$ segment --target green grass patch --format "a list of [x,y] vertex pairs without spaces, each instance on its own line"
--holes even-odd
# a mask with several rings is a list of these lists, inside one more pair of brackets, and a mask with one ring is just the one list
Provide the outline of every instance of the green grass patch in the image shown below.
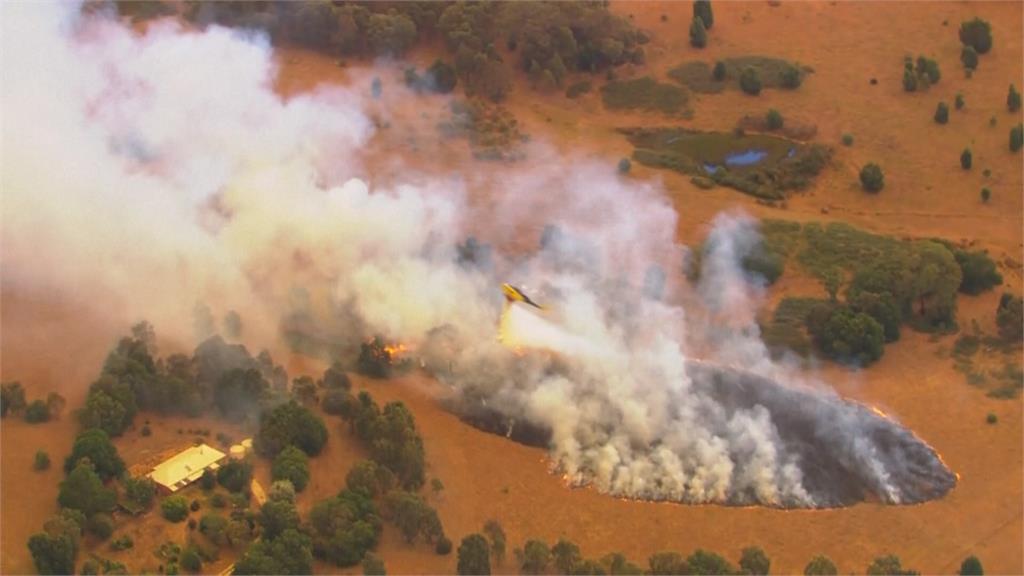
[[[680,128],[624,128],[620,130],[635,147],[633,160],[645,165],[673,170],[689,175],[708,178],[720,185],[727,186],[759,198],[770,200],[784,199],[787,191],[801,189],[807,186],[811,180],[830,160],[831,150],[824,146],[803,144],[788,139],[766,134],[745,134],[697,131]],[[730,159],[746,153],[758,153],[763,156],[754,163],[743,165],[730,163]]]
[[684,89],[677,86],[657,82],[653,77],[648,76],[643,78],[610,82],[601,88],[603,102],[606,108],[614,110],[637,109],[658,111],[668,114],[679,114],[686,110],[689,98],[688,92]]
[[788,88],[785,78],[788,71],[793,69],[797,71],[800,81],[809,73],[814,71],[810,68],[784,59],[759,56],[746,56],[722,59],[725,69],[725,77],[720,81],[713,79],[713,64],[700,61],[691,61],[685,62],[669,70],[668,75],[671,79],[685,86],[693,92],[709,94],[718,93],[726,89],[740,89],[739,78],[742,71],[748,67],[754,68],[760,77],[763,88]]

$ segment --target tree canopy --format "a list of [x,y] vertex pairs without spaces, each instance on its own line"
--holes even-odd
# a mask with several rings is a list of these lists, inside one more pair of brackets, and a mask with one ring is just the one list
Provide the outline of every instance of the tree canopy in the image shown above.
[[88,429],[77,436],[73,445],[71,454],[65,459],[64,468],[66,473],[70,473],[83,458],[87,458],[92,464],[97,474],[105,481],[123,474],[125,470],[125,465],[106,432],[101,429]]
[[297,447],[310,456],[318,455],[327,441],[327,430],[323,420],[306,408],[292,400],[263,413],[260,422],[260,428],[255,440],[256,449],[262,454],[273,457],[290,445]]
[[289,480],[297,493],[304,490],[310,477],[307,454],[294,446],[287,446],[274,458],[271,472],[273,480]]
[[115,491],[104,487],[102,480],[96,472],[92,463],[87,460],[80,460],[66,478],[60,483],[58,502],[62,507],[78,510],[87,517],[99,512],[108,512],[114,508],[117,500]]

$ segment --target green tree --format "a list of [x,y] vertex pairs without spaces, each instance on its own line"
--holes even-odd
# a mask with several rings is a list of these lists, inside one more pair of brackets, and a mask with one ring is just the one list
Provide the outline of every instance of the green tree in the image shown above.
[[960,162],[962,169],[966,170],[970,170],[972,166],[972,153],[970,148],[965,148],[961,154],[960,158]]
[[1009,148],[1011,152],[1018,152],[1024,145],[1024,124],[1019,124],[1011,129],[1009,136]]
[[228,522],[224,517],[214,513],[207,513],[202,516],[199,523],[199,531],[217,546],[224,546],[230,543],[227,532]]
[[386,569],[383,561],[372,553],[368,553],[363,559],[362,566],[364,576],[386,576]]
[[349,490],[361,492],[371,498],[375,498],[388,492],[392,489],[395,483],[395,477],[389,469],[370,460],[361,460],[352,467],[346,477],[346,486]]
[[204,491],[208,491],[213,490],[216,486],[217,481],[215,472],[209,469],[206,469],[200,479],[200,483],[201,487]]
[[913,92],[917,90],[918,84],[918,80],[917,76],[912,69],[905,69],[903,79],[903,87],[906,92]]
[[765,575],[769,574],[770,566],[770,560],[762,549],[758,547],[747,547],[742,550],[739,565],[744,574],[757,575]]
[[765,117],[767,126],[769,130],[777,130],[782,128],[784,123],[784,119],[777,109],[769,109]]
[[867,576],[910,576],[918,574],[918,572],[908,569],[903,568],[898,557],[892,554],[875,558],[866,570]]
[[484,524],[483,531],[490,543],[490,551],[496,565],[500,565],[504,563],[506,551],[507,538],[504,530],[500,523],[494,519],[490,519]]
[[807,565],[804,570],[805,576],[834,576],[838,574],[837,566],[827,557],[822,555],[817,555]]
[[294,445],[311,457],[319,454],[327,440],[327,431],[323,420],[304,407],[293,401],[280,405],[264,413],[260,421],[260,427],[255,440],[256,448],[261,454],[272,457],[289,445]]
[[31,553],[38,574],[45,575],[56,575],[75,574],[75,557],[77,553],[77,546],[73,543],[71,538],[65,535],[52,535],[45,533],[38,533],[31,536],[28,541],[28,547]]
[[241,492],[249,486],[252,476],[253,471],[250,463],[246,461],[231,460],[221,466],[217,471],[217,480],[219,484],[228,490],[236,493]]
[[440,60],[436,60],[427,70],[427,74],[431,81],[433,90],[438,93],[443,94],[451,93],[454,89],[457,83],[457,76],[454,68],[450,65]]
[[90,429],[79,434],[76,438],[71,453],[65,461],[64,468],[66,472],[70,472],[84,458],[88,458],[94,467],[97,474],[105,481],[123,474],[125,470],[125,466],[116,449],[105,431],[98,429]]
[[120,436],[131,422],[131,413],[123,404],[102,389],[97,389],[90,392],[87,397],[85,406],[79,414],[81,424],[84,429],[97,428],[112,436]]
[[269,539],[275,539],[287,529],[298,529],[300,521],[294,502],[282,499],[272,500],[268,499],[260,509],[259,522],[262,529],[262,537]]
[[721,81],[725,80],[727,72],[725,65],[722,61],[716,61],[712,72],[712,76],[715,81]]
[[353,414],[358,403],[355,397],[349,391],[342,389],[328,389],[320,405],[326,413],[333,415],[337,415],[347,419]]
[[352,566],[361,561],[367,551],[376,546],[381,530],[381,522],[373,502],[365,493],[344,490],[336,496],[323,500],[315,504],[309,514],[310,533],[313,539],[313,551],[316,556],[339,566]]
[[780,78],[782,86],[787,89],[797,89],[802,83],[802,78],[803,76],[799,67],[795,65],[787,65],[780,74]]
[[87,517],[99,512],[109,512],[116,505],[116,494],[114,490],[105,488],[100,477],[95,471],[93,464],[87,460],[81,460],[60,485],[58,502],[62,507],[78,510]]
[[28,404],[24,412],[24,418],[27,423],[41,423],[49,421],[51,417],[49,407],[43,400],[37,399]]
[[288,529],[273,539],[261,539],[251,544],[236,564],[233,573],[237,575],[293,575],[312,574],[313,560],[310,537],[294,529]]
[[[600,566],[606,568],[608,574],[619,576],[620,575],[641,575],[645,573],[640,567],[628,561],[622,553],[614,552],[605,555],[600,561]],[[594,572],[588,570],[586,573],[590,574]]]
[[1016,90],[1015,85],[1011,84],[1009,86],[1007,98],[1007,108],[1009,112],[1014,113],[1021,109],[1021,94]]
[[458,559],[457,566],[457,575],[491,575],[491,567],[487,540],[480,534],[472,534],[463,538],[457,552]]
[[710,0],[695,0],[693,4],[693,18],[700,18],[705,28],[709,30],[713,27],[714,19]]
[[435,553],[439,555],[447,555],[451,553],[452,547],[452,543],[450,539],[445,536],[441,536],[438,540],[435,546]]
[[957,93],[954,102],[954,106],[956,110],[962,110],[965,105],[965,101],[962,93]]
[[991,190],[986,187],[982,188],[980,193],[980,197],[983,203],[988,203],[991,197]]
[[234,421],[240,421],[259,411],[261,401],[271,386],[257,367],[233,369],[223,373],[216,381],[213,392],[214,403],[220,413],[228,419]]
[[703,575],[726,575],[733,574],[737,572],[736,568],[719,555],[712,552],[705,551],[701,549],[698,549],[687,558],[686,563],[689,568],[689,573]]
[[948,122],[948,118],[949,112],[947,104],[944,102],[939,102],[934,117],[935,122],[939,124],[945,124]]
[[183,551],[179,557],[179,565],[186,571],[193,574],[201,572],[202,566],[202,560],[198,552],[195,548],[190,546]]
[[740,75],[740,86],[743,92],[752,95],[758,95],[762,88],[762,83],[757,69],[751,66],[748,66],[743,69]]
[[972,47],[979,54],[985,54],[991,49],[993,41],[992,39],[991,28],[988,22],[976,17],[974,19],[962,22],[959,32],[959,38],[962,44]]
[[972,71],[976,69],[978,65],[978,53],[973,46],[966,45],[962,47],[960,59],[963,65],[968,71]]
[[294,446],[286,446],[275,458],[273,462],[271,472],[273,480],[287,480],[291,482],[297,492],[302,492],[308,483],[310,477],[307,454]]
[[693,17],[689,31],[690,45],[696,48],[704,48],[707,43],[707,32],[703,20],[698,17]]
[[860,172],[860,181],[863,189],[869,192],[876,193],[884,188],[884,174],[881,168],[878,164],[872,162],[865,165]]
[[648,574],[655,575],[667,575],[690,574],[690,568],[685,559],[679,553],[673,552],[659,552],[651,556],[648,561],[649,565]]
[[984,576],[984,571],[981,562],[976,556],[972,555],[964,559],[959,570],[958,574],[962,576]]
[[164,519],[175,523],[180,522],[186,519],[189,513],[188,502],[184,497],[176,495],[165,498],[161,503],[161,513]]
[[366,30],[366,38],[369,46],[375,54],[380,55],[400,56],[409,50],[416,42],[418,35],[416,24],[412,19],[404,14],[392,11],[388,13],[375,13],[370,15]]
[[0,387],[0,416],[5,417],[10,413],[16,413],[24,409],[26,405],[26,399],[25,392],[20,382],[16,382],[3,383]]
[[437,513],[419,495],[403,491],[393,491],[388,495],[386,509],[392,522],[398,527],[406,541],[412,545],[420,534],[431,544],[444,533]]
[[293,396],[304,406],[316,405],[319,402],[316,383],[310,376],[301,376],[293,379],[292,390]]
[[883,328],[874,318],[863,313],[858,313],[845,306],[839,306],[830,314],[823,327],[813,335],[821,350],[830,357],[839,361],[863,365],[873,362],[880,358],[883,350],[884,336]]
[[125,497],[130,501],[141,507],[146,508],[152,503],[156,493],[156,485],[154,481],[148,477],[129,478],[124,481]]
[[960,293],[975,295],[990,289],[1003,282],[1002,276],[998,273],[995,262],[991,259],[985,251],[954,250],[953,254],[960,269],[962,278],[959,288]]
[[43,450],[37,450],[34,458],[34,462],[33,466],[34,470],[39,471],[45,470],[49,468],[51,463],[50,458],[47,452]]
[[560,574],[568,574],[572,573],[575,567],[582,559],[579,547],[574,543],[563,538],[558,541],[551,549],[552,557],[554,565]]
[[543,574],[551,560],[551,553],[549,547],[544,542],[532,539],[525,542],[520,561],[520,572],[523,574]]
[[321,381],[324,387],[330,390],[337,389],[347,391],[351,390],[351,382],[344,369],[344,366],[336,360],[324,373]]
[[623,158],[618,162],[617,169],[620,174],[626,174],[630,172],[632,163],[629,158]]
[[114,530],[114,523],[110,514],[101,512],[92,515],[87,521],[85,527],[87,532],[95,536],[101,540],[106,540],[111,536]]

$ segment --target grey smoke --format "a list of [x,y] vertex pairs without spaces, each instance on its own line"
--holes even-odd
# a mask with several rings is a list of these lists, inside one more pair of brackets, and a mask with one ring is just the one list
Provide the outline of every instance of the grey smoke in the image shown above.
[[[857,489],[822,489],[833,478],[856,477],[855,485],[893,503],[948,491],[951,475],[928,448],[900,427],[841,400],[821,385],[804,385],[767,356],[753,320],[760,291],[738,264],[756,238],[756,224],[741,215],[723,215],[712,225],[704,278],[695,290],[686,286],[678,266],[687,250],[675,242],[678,214],[657,184],[622,178],[607,159],[568,157],[535,143],[528,162],[484,173],[469,165],[456,177],[404,172],[381,186],[363,163],[362,150],[375,133],[366,109],[393,104],[402,91],[389,89],[379,103],[370,100],[365,87],[372,76],[392,77],[397,70],[371,71],[353,81],[354,88],[324,88],[285,101],[271,89],[276,69],[266,40],[216,27],[195,33],[170,22],[157,23],[141,35],[110,19],[81,17],[74,5],[18,3],[3,6],[3,191],[2,262],[5,276],[29,287],[60,288],[125,325],[143,317],[188,349],[195,330],[208,334],[227,310],[239,310],[246,323],[243,339],[256,350],[288,337],[312,351],[337,353],[376,333],[411,345],[463,402],[546,436],[554,469],[576,484],[590,483],[616,496],[680,501],[805,506],[844,504]],[[522,287],[550,310],[538,315],[517,305],[503,315],[499,285],[506,280]],[[472,234],[493,247],[484,266],[466,265],[466,240]],[[714,385],[716,375],[758,373],[729,385]],[[488,202],[470,202],[469,190],[487,186]],[[499,322],[515,337],[501,344],[496,335]],[[937,490],[910,490],[911,481],[934,485]],[[839,464],[813,459],[833,450]],[[538,246],[544,223],[555,227]],[[934,474],[915,475],[911,465]]]

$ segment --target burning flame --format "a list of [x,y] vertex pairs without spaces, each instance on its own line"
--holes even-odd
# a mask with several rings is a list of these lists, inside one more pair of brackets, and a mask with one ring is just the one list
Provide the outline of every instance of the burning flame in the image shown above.
[[404,344],[400,343],[395,345],[385,345],[383,349],[391,358],[396,358],[406,353],[410,349]]

